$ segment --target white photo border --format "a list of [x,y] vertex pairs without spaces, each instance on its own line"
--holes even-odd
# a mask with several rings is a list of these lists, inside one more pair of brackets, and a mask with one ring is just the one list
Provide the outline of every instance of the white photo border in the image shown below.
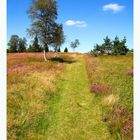
[[[6,0],[0,0],[0,42],[0,84],[0,126],[0,139],[2,140],[6,140],[7,138],[7,131],[6,126],[7,121],[6,120],[7,116],[6,115],[7,110],[6,103],[7,97],[7,93],[6,86],[7,88],[7,83],[6,78],[7,80],[6,74],[6,70],[7,70],[6,66],[7,60],[6,56],[7,40],[7,10],[6,6],[7,2]],[[134,18],[133,23],[134,23],[133,27],[134,31],[134,72],[134,140],[139,140],[140,138],[140,91],[139,93],[140,85],[140,0],[133,0],[134,4],[133,9],[133,14]]]
[[6,47],[7,41],[6,43],[7,33],[7,18],[6,13],[7,13],[6,9],[6,5],[7,1],[5,0],[0,0],[0,139],[2,140],[6,140],[7,138],[7,127],[6,129],[7,124],[6,121],[7,123],[6,117],[7,119],[6,115],[7,109],[6,102],[7,98],[6,89],[7,84],[6,80],[7,82],[6,73]]
[[133,9],[134,13],[133,11],[134,19],[133,17],[134,21],[134,29],[133,27],[134,33],[134,93],[133,91],[134,95],[134,110],[133,108],[134,112],[134,140],[139,140],[140,138],[140,0],[134,0],[134,11]]

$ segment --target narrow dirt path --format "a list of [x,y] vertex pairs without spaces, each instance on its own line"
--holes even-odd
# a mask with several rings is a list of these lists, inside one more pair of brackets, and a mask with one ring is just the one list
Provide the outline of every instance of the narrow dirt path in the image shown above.
[[49,140],[110,140],[112,139],[107,128],[107,125],[103,122],[101,120],[101,110],[100,97],[94,95],[89,92],[89,82],[87,76],[84,59],[83,60],[83,55],[77,55],[75,59],[77,61],[71,64],[67,64],[66,69],[63,74],[63,76],[59,81],[58,89],[56,95],[57,95],[51,102],[51,112],[49,115],[49,124],[48,128],[46,132],[46,139]]

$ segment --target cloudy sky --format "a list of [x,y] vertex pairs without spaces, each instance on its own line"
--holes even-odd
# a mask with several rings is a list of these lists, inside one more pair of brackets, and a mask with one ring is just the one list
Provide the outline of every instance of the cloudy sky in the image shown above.
[[[122,39],[125,35],[127,39],[127,44],[129,48],[133,48],[133,8],[132,10],[133,5],[133,1],[131,0],[58,0],[58,20],[56,20],[60,23],[63,23],[65,36],[66,36],[66,41],[64,45],[62,46],[62,50],[66,47],[68,47],[70,51],[71,50],[69,46],[70,46],[70,42],[74,40],[75,39],[79,39],[80,43],[80,45],[76,50],[76,51],[83,52],[87,52],[91,50],[96,43],[102,43],[104,37],[107,35],[112,39],[117,35]],[[16,34],[20,36],[21,37],[27,37],[26,34],[26,29],[31,26],[30,25],[30,20],[26,12],[31,2],[31,0],[9,0],[7,1],[8,5],[7,9],[8,19],[8,32],[7,37],[8,41],[9,39],[12,34]],[[30,40],[28,39],[28,43],[30,43]]]

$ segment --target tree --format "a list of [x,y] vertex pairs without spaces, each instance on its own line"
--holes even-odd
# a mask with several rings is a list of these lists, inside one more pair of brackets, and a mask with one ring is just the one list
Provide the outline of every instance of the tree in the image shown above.
[[74,52],[75,50],[75,48],[79,47],[77,46],[81,44],[80,43],[78,39],[74,39],[76,40],[73,42],[71,42],[70,46],[73,50]]
[[58,48],[57,52],[61,52],[61,50],[62,49]]
[[113,42],[113,54],[117,55],[118,53],[119,55],[120,42],[118,37],[116,36]]
[[60,48],[60,46],[65,42],[64,31],[63,33],[63,28],[62,24],[58,25],[57,25],[55,29],[55,31],[53,35],[53,39],[54,43],[53,41],[52,46],[54,47],[54,51],[57,52]]
[[102,46],[104,50],[104,53],[111,54],[112,52],[112,43],[111,38],[110,40],[108,36],[107,35],[105,39],[104,37],[104,44],[103,42]]
[[56,0],[32,0],[32,4],[28,11],[29,16],[32,20],[31,28],[26,30],[29,32],[27,33],[31,36],[33,36],[37,35],[39,37],[40,41],[41,42],[44,49],[44,57],[45,61],[47,61],[46,48],[48,49],[48,46],[54,43],[54,36],[56,29],[58,26],[59,25],[55,22],[57,18],[57,4]]
[[98,55],[96,51],[94,50],[92,50],[88,53],[91,55],[95,57],[99,56]]
[[64,52],[68,52],[67,46],[64,50]]
[[116,36],[113,42],[113,52],[115,55],[120,54],[121,55],[125,55],[128,51],[128,49],[126,45],[125,46],[126,42],[126,38],[124,36],[124,39],[120,41],[118,37]]
[[25,52],[26,51],[26,47],[27,43],[26,44],[27,41],[25,37],[22,39],[23,38],[19,38],[18,45],[18,52]]
[[122,41],[121,39],[120,45],[121,43],[120,47],[121,45],[120,50],[120,54],[122,55],[126,55],[129,50],[126,45],[126,37],[124,37]]
[[40,52],[40,47],[38,43],[38,39],[37,35],[36,35],[33,42],[32,47],[33,52]]
[[105,46],[104,48],[104,45],[100,45],[96,44],[94,47],[94,53],[102,55],[105,51],[104,50]]
[[9,52],[13,52],[11,53],[17,52],[18,44],[19,39],[18,35],[12,35],[10,39],[8,44],[9,48],[9,50],[8,48]]
[[104,43],[101,45],[96,44],[94,47],[94,49],[89,53],[95,56],[99,55],[100,53],[100,55],[107,54],[113,54],[118,55],[116,54],[125,55],[129,50],[126,45],[126,38],[125,36],[122,40],[118,40],[120,39],[116,36],[114,40],[112,42],[107,35],[105,39],[104,37]]

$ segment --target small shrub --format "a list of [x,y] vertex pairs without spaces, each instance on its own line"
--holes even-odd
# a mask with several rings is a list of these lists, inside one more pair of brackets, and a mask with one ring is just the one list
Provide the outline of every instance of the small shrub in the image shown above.
[[109,93],[111,91],[111,87],[108,85],[103,84],[99,84],[95,83],[97,84],[93,84],[90,89],[90,92],[96,93],[97,94],[101,94],[99,93],[104,94]]

